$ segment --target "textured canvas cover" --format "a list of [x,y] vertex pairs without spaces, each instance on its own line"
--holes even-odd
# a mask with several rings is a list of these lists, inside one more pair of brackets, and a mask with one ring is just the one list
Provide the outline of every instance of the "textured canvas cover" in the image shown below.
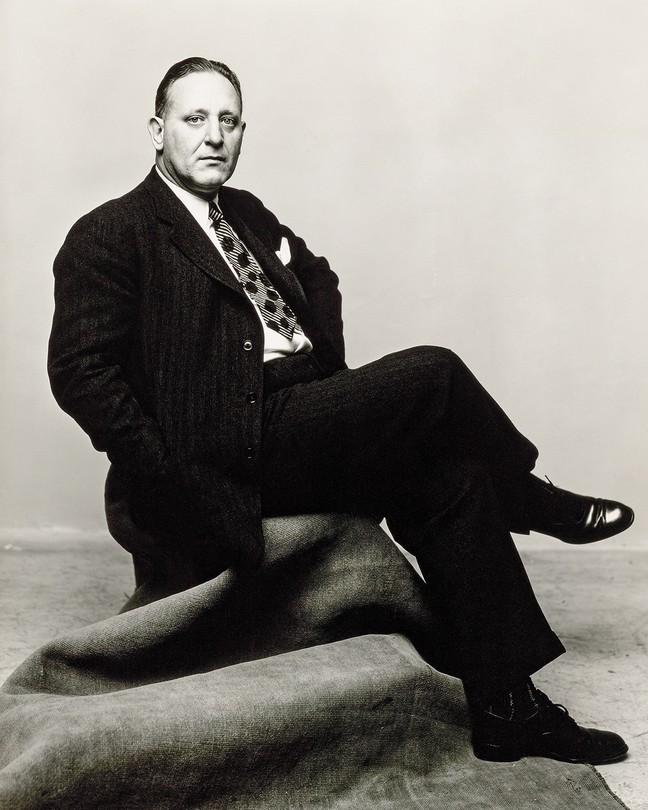
[[621,807],[593,769],[532,758],[508,765],[480,762],[472,755],[461,683],[434,670],[426,660],[434,660],[434,625],[420,580],[390,540],[371,521],[330,515],[266,520],[268,552],[264,567],[255,574],[226,573],[203,585],[55,639],[25,660],[0,691],[0,809],[5,810],[46,810],[50,808],[183,810],[191,808],[227,808],[233,810],[413,808],[530,808],[604,810]]

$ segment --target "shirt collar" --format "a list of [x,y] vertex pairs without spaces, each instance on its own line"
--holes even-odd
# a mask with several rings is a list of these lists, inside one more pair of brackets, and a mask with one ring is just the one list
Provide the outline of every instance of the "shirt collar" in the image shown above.
[[[208,215],[210,202],[190,192],[168,179],[156,165],[156,170],[161,179],[166,183],[173,192],[188,209],[193,216],[200,222],[206,221],[208,225],[212,223]],[[214,204],[220,209],[218,202],[218,191],[213,199]]]

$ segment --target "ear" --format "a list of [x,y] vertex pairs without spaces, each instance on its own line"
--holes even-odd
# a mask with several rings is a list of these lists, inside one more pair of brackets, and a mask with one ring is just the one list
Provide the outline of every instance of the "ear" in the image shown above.
[[163,150],[164,138],[164,122],[162,118],[155,116],[148,121],[147,127],[154,147],[159,153]]

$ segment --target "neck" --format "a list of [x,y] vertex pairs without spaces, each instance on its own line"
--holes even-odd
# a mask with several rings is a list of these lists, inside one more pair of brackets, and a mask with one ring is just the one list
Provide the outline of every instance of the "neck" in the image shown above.
[[199,190],[188,188],[177,180],[169,171],[163,160],[163,158],[158,155],[156,158],[156,166],[159,171],[170,183],[199,198],[207,201],[211,201],[217,197],[220,187],[212,190]]

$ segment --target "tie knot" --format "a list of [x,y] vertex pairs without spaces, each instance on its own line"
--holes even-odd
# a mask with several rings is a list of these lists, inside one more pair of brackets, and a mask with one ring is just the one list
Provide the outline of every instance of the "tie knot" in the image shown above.
[[209,203],[209,217],[212,222],[213,227],[216,227],[223,216],[220,210],[213,201]]

